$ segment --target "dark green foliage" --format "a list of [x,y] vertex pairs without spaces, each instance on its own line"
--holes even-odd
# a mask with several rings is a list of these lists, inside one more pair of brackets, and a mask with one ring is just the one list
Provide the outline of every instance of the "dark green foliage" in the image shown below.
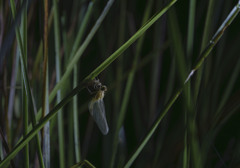
[[[25,7],[27,1],[15,3],[11,1],[0,1],[0,132],[0,167],[42,167],[44,156],[41,149],[42,135],[38,133],[46,123],[50,120],[50,167],[132,167],[159,167],[170,168],[175,167],[192,168],[216,167],[214,168],[229,167],[234,168],[240,166],[240,138],[239,134],[240,118],[240,50],[239,46],[240,40],[240,17],[237,15],[240,9],[240,1],[218,1],[214,0],[196,1],[158,1],[154,0],[88,1],[49,1],[48,40],[48,75],[43,76],[43,62],[44,8],[43,1],[29,1],[28,12]],[[94,94],[90,94],[86,88],[95,77],[99,78],[102,84],[107,86],[104,100],[109,131],[107,135],[103,135],[92,118],[88,110],[88,104]],[[43,81],[49,78],[49,101],[50,113],[42,119],[42,105],[44,88]]]

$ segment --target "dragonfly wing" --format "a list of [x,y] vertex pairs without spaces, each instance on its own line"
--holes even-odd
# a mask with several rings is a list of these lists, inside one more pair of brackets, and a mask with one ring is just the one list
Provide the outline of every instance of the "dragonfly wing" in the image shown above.
[[105,135],[107,134],[109,130],[107,122],[105,113],[105,109],[103,99],[98,99],[100,100],[92,101],[90,102],[89,107],[90,114],[94,117],[93,118],[97,124],[102,133]]

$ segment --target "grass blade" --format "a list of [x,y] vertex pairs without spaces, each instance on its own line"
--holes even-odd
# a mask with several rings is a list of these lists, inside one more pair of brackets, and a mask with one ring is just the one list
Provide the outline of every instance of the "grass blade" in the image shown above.
[[58,111],[60,109],[69,102],[72,98],[74,96],[82,90],[84,86],[82,85],[84,84],[80,84],[74,89],[59,103],[50,111],[48,115],[47,115],[37,124],[34,127],[17,145],[14,148],[0,163],[0,168],[4,166],[6,164],[12,159],[16,156],[16,155],[31,139],[38,134],[38,133],[45,125],[48,122],[53,118],[54,118]]
[[214,47],[221,37],[226,29],[236,17],[240,10],[240,0],[237,5],[231,11],[226,19],[219,28],[212,38],[209,43],[200,55],[199,59],[194,67],[190,72],[184,83],[183,87],[180,88],[176,93],[170,100],[165,107],[163,111],[159,116],[149,131],[136,150],[128,161],[124,167],[125,168],[126,168],[130,167],[139,154],[152,136],[158,126],[163,118],[167,113],[182,92],[186,84],[187,83],[188,83],[195,72],[196,71],[202,66],[205,60]]
[[[49,92],[48,71],[48,0],[44,0],[44,51],[43,70],[43,96],[42,107],[43,111],[42,116],[44,117],[49,114],[49,95],[48,90]],[[42,131],[43,147],[43,154],[44,164],[46,168],[50,168],[50,122],[47,122],[44,127]]]
[[[23,110],[23,136],[26,136],[28,132],[28,100],[26,92],[24,85],[24,81],[22,79],[22,98],[23,104],[22,102],[23,108],[22,106]],[[25,8],[23,12],[22,19],[23,21],[21,27],[21,34],[23,45],[24,51],[24,55],[26,56],[24,61],[27,66],[27,9]],[[29,168],[29,145],[27,144],[24,149],[24,167]],[[23,68],[22,66],[21,68]]]
[[[24,59],[25,58],[23,45],[22,42],[19,30],[17,27],[15,29],[17,41],[20,49],[20,59],[22,68],[21,68],[26,94],[28,98],[29,101],[30,99],[30,105],[32,105],[32,107],[34,110],[34,106],[32,93],[30,89],[30,86],[27,74],[27,71]],[[43,161],[42,157],[40,143],[38,134],[36,137],[37,149],[40,165],[42,168],[43,166]],[[12,14],[13,16],[14,19],[16,14],[16,9],[15,4],[13,0],[10,0]],[[31,114],[31,119],[34,126],[36,123],[36,119],[33,112]]]
[[[54,8],[53,6],[54,16],[54,28],[55,46],[55,52],[56,70],[56,81],[57,83],[60,81],[61,75],[61,71],[60,46],[60,38],[61,40],[60,33],[59,17],[58,10],[58,5],[57,0],[54,0],[53,2]],[[64,140],[64,131],[63,124],[64,126],[63,118],[63,114],[61,109],[60,108],[58,115],[58,131],[59,149],[59,166],[60,168],[64,168],[65,166],[65,154],[64,149],[65,145]],[[56,103],[58,103],[60,102],[62,98],[61,93],[63,91],[59,90],[57,93],[57,96]]]
[[[134,69],[136,68],[140,56],[141,50],[143,44],[144,38],[144,34],[139,40],[136,47],[136,51],[132,65],[132,69],[133,69],[129,74],[127,81],[126,88],[124,92],[122,104],[120,109],[119,114],[117,117],[118,119],[116,125],[116,129],[113,136],[113,145],[112,150],[113,148],[112,156],[111,160],[110,167],[114,167],[116,152],[117,154],[117,149],[118,145],[120,128],[121,128],[124,120],[127,107],[129,100],[133,82],[134,81],[135,73]],[[153,1],[151,1],[147,4],[142,22],[143,26],[147,20],[148,20],[153,3]]]
[[74,66],[78,61],[82,55],[84,51],[90,42],[93,37],[100,26],[103,20],[110,9],[114,1],[115,0],[109,0],[103,11],[93,27],[90,32],[86,38],[83,43],[77,51],[70,63],[69,63],[67,67],[68,67],[63,75],[61,79],[54,88],[50,94],[49,98],[50,102],[52,101],[57,92],[57,91],[66,80],[68,78],[72,71],[74,67]]

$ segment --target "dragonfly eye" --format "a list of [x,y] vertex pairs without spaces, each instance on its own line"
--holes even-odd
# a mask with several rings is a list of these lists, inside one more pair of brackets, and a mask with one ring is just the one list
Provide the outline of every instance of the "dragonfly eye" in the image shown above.
[[88,90],[91,94],[95,93],[99,91],[107,91],[107,87],[104,85],[102,85],[100,81],[98,80],[100,79],[95,79],[91,82],[90,82],[87,88]]
[[101,85],[102,87],[101,83],[98,83],[94,85],[94,89],[97,90],[101,90]]
[[107,87],[104,85],[101,86],[101,91],[107,91]]

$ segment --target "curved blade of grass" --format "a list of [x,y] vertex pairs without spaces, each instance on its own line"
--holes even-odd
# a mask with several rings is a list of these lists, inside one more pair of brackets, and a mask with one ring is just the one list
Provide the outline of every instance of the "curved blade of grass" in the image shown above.
[[[204,48],[206,45],[208,41],[210,34],[211,23],[213,22],[212,20],[213,10],[215,6],[215,0],[210,0],[209,3],[208,7],[207,14],[205,22],[203,37],[201,45],[201,53],[204,49]],[[204,70],[200,69],[197,74],[196,76],[196,80],[194,88],[194,100],[196,101],[198,96],[201,82],[202,76],[202,71]]]
[[[39,64],[41,64],[40,62],[42,58],[43,52],[42,54],[43,50],[43,43],[41,39],[38,47],[36,56],[33,67],[33,76],[37,76],[39,68]],[[53,7],[50,12],[50,14],[48,20],[48,28],[50,31],[51,27],[53,18],[53,14],[54,12]]]
[[230,78],[227,86],[224,92],[222,97],[221,97],[219,105],[214,118],[215,118],[215,120],[213,124],[213,127],[215,127],[217,122],[218,122],[220,117],[221,117],[221,111],[223,108],[225,104],[229,98],[235,82],[236,82],[237,79],[239,75],[240,71],[240,59],[238,59],[238,60],[232,74]]
[[70,58],[68,59],[72,59],[72,58],[76,53],[80,43],[82,39],[82,37],[86,29],[86,27],[92,13],[93,6],[94,4],[94,0],[92,0],[89,4],[85,15],[82,22],[77,35],[73,45],[73,47],[71,51]]
[[[121,79],[122,78],[124,65],[123,64],[123,57],[120,57],[117,64],[116,77],[117,84],[116,86],[114,99],[114,103],[113,108],[114,106],[114,111],[118,110],[120,106],[121,92],[121,90],[122,86],[120,81]],[[121,1],[120,14],[120,22],[118,36],[118,45],[121,46],[124,42],[125,36],[126,14],[126,0],[122,0],[124,1]]]
[[[112,150],[113,148],[111,160],[110,167],[114,167],[115,159],[118,147],[118,143],[119,139],[118,137],[119,135],[120,129],[124,120],[127,107],[129,100],[130,94],[136,71],[134,70],[138,63],[138,61],[141,51],[144,39],[144,34],[139,40],[137,43],[135,56],[134,57],[132,65],[132,70],[129,74],[127,81],[126,87],[124,92],[123,99],[119,113],[120,114],[116,117],[118,118],[116,122],[116,129],[113,136],[113,145]],[[153,1],[152,0],[148,2],[145,10],[144,15],[142,22],[143,26],[147,20],[148,20],[153,3]]]
[[[153,123],[152,122],[154,119],[155,114],[157,110],[157,103],[159,95],[160,81],[161,77],[162,61],[163,53],[161,49],[160,48],[164,45],[164,41],[166,33],[166,16],[163,16],[162,20],[157,23],[156,24],[154,28],[154,37],[159,37],[154,39],[153,48],[153,50],[157,52],[153,52],[153,53],[155,56],[155,57],[152,61],[151,76],[151,80],[150,78],[151,84],[149,90],[150,95],[149,104],[149,123]],[[158,1],[157,0],[156,8],[161,8],[161,7],[164,2]]]
[[[79,128],[78,117],[78,99],[77,94],[73,99],[73,124],[74,136],[74,140],[75,158],[76,162],[80,162],[81,158],[80,137],[79,132],[80,132]],[[85,31],[91,16],[93,7],[94,1],[91,1],[88,6],[87,10],[80,27],[76,38],[70,55],[70,60],[76,52],[79,45],[82,40],[82,37]],[[74,67],[73,76],[73,87],[75,87],[77,86],[78,78],[78,68],[77,63]]]
[[[132,44],[140,37],[166,12],[177,0],[173,0],[162,10],[147,21],[145,25],[140,28],[134,35],[117,50],[110,56],[100,65],[94,70],[85,78],[84,77],[83,83],[87,83],[88,81],[92,80],[97,76],[105,69],[116,59]],[[89,43],[94,34],[93,35],[91,34],[96,32],[96,30],[95,26],[100,26],[96,24],[100,21],[97,21],[97,22],[86,39],[78,50],[74,57],[76,59],[72,59],[76,61],[71,61],[71,62],[68,67],[69,67],[65,73],[62,78],[50,94],[49,101],[51,102],[56,94],[57,90],[63,85],[66,79],[70,73],[73,67],[78,60],[76,57],[80,57],[83,52]],[[41,118],[38,116],[42,113],[38,113],[37,118]],[[103,18],[101,18],[101,20],[102,21]]]
[[184,84],[175,94],[170,100],[165,107],[163,111],[156,120],[151,128],[145,137],[136,150],[128,161],[124,167],[125,168],[127,168],[131,166],[134,161],[140,153],[149,140],[152,136],[158,126],[163,118],[182,92],[185,86],[189,81],[195,72],[196,71],[202,66],[205,60],[216,44],[224,33],[224,32],[226,29],[236,17],[240,10],[240,0],[239,0],[238,4],[234,7],[225,20],[216,32],[212,38],[209,42],[209,43],[200,55],[199,59],[194,67],[190,72],[184,83]]
[[[67,68],[61,79],[56,85],[51,92],[49,96],[49,103],[51,103],[57,93],[58,90],[63,87],[67,80],[67,79],[71,73],[75,65],[78,61],[85,50],[92,39],[96,32],[100,26],[106,15],[110,9],[114,1],[115,0],[109,0],[103,11],[93,27],[90,32],[86,38],[83,43],[77,51],[75,55],[73,57],[70,63],[66,66]],[[41,108],[38,112],[37,117],[38,121],[41,117],[42,110]],[[86,82],[85,80],[84,82]]]
[[[189,3],[189,14],[188,23],[187,40],[187,44],[186,53],[188,65],[191,65],[192,55],[193,51],[194,33],[194,28],[195,14],[196,4],[196,0],[191,0]],[[193,135],[195,135],[196,134],[191,134],[191,132],[188,133],[188,131],[189,130],[185,129],[184,141],[183,160],[183,168],[186,168],[190,166],[190,150],[188,146],[188,136],[190,133],[192,139],[196,138]],[[192,101],[190,91],[191,91],[190,84],[191,86],[190,82],[188,85],[187,94],[187,110],[185,110],[185,114],[184,121],[186,127],[184,128],[188,128],[188,117],[193,121],[191,122],[195,124],[195,121],[193,117],[190,116],[195,116],[195,114],[193,114]],[[189,113],[187,112],[191,112],[193,115],[189,114],[191,115],[187,116]],[[199,149],[197,145],[197,150],[194,151],[200,152],[199,151]],[[193,154],[193,158],[196,158],[196,152],[194,156]],[[197,164],[199,163],[195,162],[193,163]],[[194,131],[196,132],[195,129]],[[197,143],[198,145],[198,142]]]
[[[13,150],[13,151],[8,154],[2,162],[0,162],[0,167],[5,164],[9,162],[26,144],[27,143],[31,140],[44,125],[47,122],[55,116],[59,109],[63,107],[66,103],[70,101],[74,95],[76,95],[79,91],[83,89],[86,83],[90,80],[94,78],[106,68],[124,51],[135,41],[150,27],[177,1],[175,0],[174,0],[169,4],[161,11],[151,19],[141,28],[139,30],[134,36],[135,37],[130,38],[126,43],[115,52],[106,60],[98,67],[88,76],[70,93],[59,103],[50,111],[50,113],[46,116],[36,125],[34,127],[27,135],[27,136],[22,139]],[[51,100],[52,99],[48,100],[51,101]]]
[[181,83],[183,83],[185,78],[186,78],[187,72],[187,65],[186,61],[183,47],[182,43],[182,39],[179,26],[178,22],[174,8],[170,11],[169,10],[168,16],[169,24],[168,24],[170,31],[169,29],[170,43],[173,44],[169,46],[172,47],[174,52],[173,53],[174,57],[176,57],[176,63],[178,70],[177,70]]
[[[53,0],[54,21],[54,28],[55,46],[55,53],[56,71],[56,82],[60,82],[59,81],[61,77],[61,70],[60,51],[60,38],[61,40],[60,33],[59,17],[58,10],[58,5],[57,0]],[[64,139],[63,116],[62,111],[60,108],[58,115],[58,132],[59,150],[59,166],[60,168],[64,168],[65,166],[65,160],[64,143]],[[57,96],[56,103],[59,103],[61,100],[61,89],[57,92]]]
[[116,59],[133,43],[147,31],[161,16],[168,11],[168,9],[178,0],[173,0],[163,9],[146,22],[146,24],[139,29],[130,39],[126,42],[117,50],[110,56],[99,66],[91,73],[83,80],[85,81],[92,80],[97,76],[105,69]]
[[[66,97],[56,106],[52,109],[50,113],[40,121],[26,137],[24,137],[22,141],[16,146],[12,152],[10,152],[4,160],[0,162],[0,167],[7,163],[25,146],[37,133],[44,125],[47,122],[54,117],[58,110],[68,102],[72,99],[73,96],[83,89],[84,83],[83,81],[77,88],[76,88]],[[186,84],[190,79],[194,73],[195,71],[199,69],[210,52],[220,38],[224,32],[224,31],[229,25],[236,16],[238,14],[240,7],[240,0],[238,4],[239,5],[236,5],[225,21],[209,43],[209,44],[206,48],[201,55],[199,60],[189,74],[184,84]],[[140,146],[134,154],[126,165],[125,167],[129,167],[141,151],[152,135],[159,124],[161,120],[166,114],[170,108],[182,92],[182,89],[180,89],[171,100],[170,100],[162,114],[158,118],[156,122]],[[105,63],[103,67],[108,67],[105,65],[110,65]],[[97,73],[92,73],[95,74]]]
[[[187,67],[190,65],[186,63],[191,61],[186,61],[192,59],[190,58],[186,59],[182,43],[182,39],[178,22],[177,16],[174,8],[169,13],[168,15],[169,19],[169,27],[170,31],[169,30],[170,43],[173,44],[169,46],[173,49],[173,54],[176,59],[177,71],[181,83],[183,83],[186,77],[187,73]],[[187,128],[189,128],[190,127],[187,121],[190,120],[189,114],[193,112],[192,111],[190,107],[191,104],[190,99],[191,101],[190,94],[190,85],[189,83],[186,87],[184,94],[185,106],[184,113],[185,117],[185,133],[184,137],[185,137],[184,141],[183,160],[184,167],[186,167],[188,155],[187,157],[188,151],[188,143],[190,144],[192,143],[188,142],[188,141],[187,137],[188,133],[190,138],[194,137],[189,135],[192,135]],[[193,154],[194,159],[196,155]]]
[[[28,5],[30,5],[33,0],[23,0],[23,1],[20,7],[18,12],[16,16],[16,9],[14,12],[14,20],[10,29],[7,33],[6,36],[4,35],[6,37],[1,45],[0,56],[0,67],[4,66],[3,65],[5,56],[7,56],[7,53],[10,49],[12,44],[15,37],[14,34],[14,30],[18,27],[18,23],[19,23],[21,19],[22,13],[26,7],[28,1]],[[1,1],[1,7],[2,5],[4,1]],[[10,7],[12,2],[10,0]],[[0,30],[4,32],[2,29]],[[15,4],[14,2],[13,4]]]
[[[29,101],[30,99],[30,106],[31,104],[34,110],[34,108],[33,97],[30,88],[30,86],[27,74],[27,71],[24,59],[25,55],[24,56],[24,51],[20,34],[18,27],[15,28],[15,29],[17,41],[20,49],[20,59],[22,68],[21,68],[26,94],[28,98]],[[39,136],[37,133],[36,137],[37,149],[39,160],[40,166],[44,168],[42,155],[40,141],[39,139]],[[13,0],[10,0],[12,15],[15,20],[16,10],[15,4]],[[31,119],[34,126],[36,123],[36,119],[33,112],[31,112]]]
[[72,58],[70,63],[69,63],[65,72],[61,79],[56,85],[52,91],[49,98],[50,102],[52,101],[58,90],[65,82],[67,78],[68,78],[72,71],[74,67],[80,58],[90,42],[98,29],[100,26],[103,20],[107,14],[114,1],[115,0],[109,0],[103,11],[93,27],[83,43],[77,51],[73,58]]
[[83,166],[87,167],[88,168],[95,168],[95,166],[91,164],[88,160],[83,160],[85,161],[82,161],[70,167],[71,168],[79,168]]
[[192,56],[193,49],[194,35],[194,28],[195,16],[196,4],[196,0],[191,0],[189,3],[189,13],[188,24],[187,39],[187,50],[186,48],[187,54],[187,59],[188,57],[191,61],[190,56]]
[[[1,148],[1,152],[3,152],[3,147],[7,153],[10,152],[9,147],[9,146],[6,139],[5,140],[5,136],[0,126],[0,132],[1,142],[0,146],[1,144],[0,150]],[[15,165],[12,159],[10,162],[10,163],[13,168],[15,167]],[[0,161],[1,159],[3,154],[1,154]]]
[[[26,136],[28,132],[28,101],[26,93],[24,86],[24,82],[22,79],[22,98],[23,104],[22,102],[23,118],[23,136]],[[22,43],[23,41],[24,55],[26,56],[24,61],[27,66],[27,9],[25,8],[23,12],[22,18],[21,31]],[[24,149],[24,167],[29,168],[29,145],[27,144]],[[22,65],[21,68],[23,68]]]
[[36,124],[30,132],[24,137],[23,138],[14,148],[0,163],[0,168],[1,168],[6,164],[12,159],[13,159],[18,152],[35,136],[37,135],[39,131],[43,128],[45,124],[51,120],[57,113],[59,109],[60,109],[69,102],[69,101],[73,99],[71,98],[81,91],[84,87],[85,86],[81,83],[74,89],[59,103],[50,111],[48,115],[47,115],[42,119],[40,120],[38,124]]
[[[42,108],[43,110],[42,117],[46,116],[49,112],[49,92],[48,69],[48,0],[44,0],[44,51],[43,70],[43,94],[42,99],[43,97],[42,104]],[[45,125],[42,131],[43,146],[42,144],[43,151],[43,154],[44,164],[46,168],[50,168],[50,122],[48,121]]]
[[[189,151],[187,148],[188,144],[190,144],[190,148],[192,161],[195,168],[201,168],[202,166],[202,162],[200,148],[198,140],[196,137],[198,133],[197,133],[195,117],[194,116],[196,115],[194,110],[193,105],[194,104],[191,97],[191,92],[190,83],[186,84],[186,89],[184,89],[184,94],[183,94],[185,102],[185,107],[186,107],[184,115],[185,115],[185,128],[187,128],[185,134],[186,138],[188,133],[189,140],[185,139],[185,147],[184,151],[185,155],[183,159],[184,166],[186,166],[188,156],[186,156],[187,152]],[[177,23],[178,23],[176,15],[173,10],[169,12],[170,37],[172,46],[174,50],[174,54],[176,57],[177,66],[180,78],[181,83],[183,83],[185,78],[186,78],[188,65],[186,62],[186,58],[184,55],[184,50],[182,44],[182,39],[179,26]]]
[[[110,56],[100,65],[82,81],[81,84],[84,85],[95,78],[98,75],[105,69],[116,59],[132,44],[142,35],[167,11],[177,0],[174,0],[170,2],[165,8],[155,15],[143,26],[126,42],[117,50]],[[74,57],[77,55],[78,57],[78,54],[84,52],[81,50],[85,49],[87,44],[89,43],[90,37],[87,37],[83,44],[77,52]],[[56,94],[56,92],[60,86],[56,86],[55,88],[57,87],[56,91],[50,93],[49,102],[50,103],[53,99]],[[41,109],[40,109],[37,115],[37,119],[40,119],[41,117]],[[61,80],[59,85],[61,85],[64,83],[63,78]],[[97,28],[93,28],[92,31],[90,32],[95,32],[93,29],[95,30]],[[28,127],[31,128],[31,125]],[[87,40],[88,42],[85,41]],[[84,45],[85,47],[82,46]],[[66,79],[66,74],[65,77]]]
[[182,91],[182,89],[178,90],[176,94],[174,96],[169,102],[166,106],[163,112],[162,113],[157,119],[154,123],[147,135],[146,135],[144,139],[141,143],[137,149],[128,161],[124,167],[125,168],[126,168],[130,167],[139,154],[147,143],[157,128],[163,118],[167,113],[168,111],[177,99],[181,93]]

